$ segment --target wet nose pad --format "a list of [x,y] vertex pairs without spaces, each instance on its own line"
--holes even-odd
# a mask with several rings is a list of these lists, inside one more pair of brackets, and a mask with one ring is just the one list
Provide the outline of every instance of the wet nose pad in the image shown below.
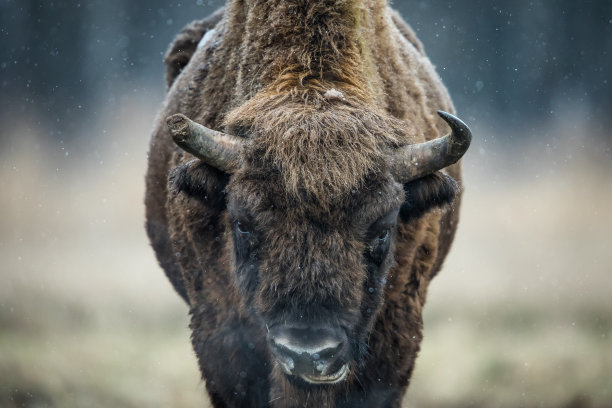
[[269,333],[268,340],[272,352],[284,371],[289,374],[326,375],[330,369],[339,369],[333,365],[341,355],[346,343],[346,336],[331,330],[313,330],[282,327]]

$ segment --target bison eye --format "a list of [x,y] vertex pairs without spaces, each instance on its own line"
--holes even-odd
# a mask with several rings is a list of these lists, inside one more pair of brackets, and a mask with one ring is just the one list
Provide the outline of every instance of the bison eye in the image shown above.
[[390,230],[388,229],[383,230],[377,238],[377,239],[379,242],[380,243],[385,241],[388,240],[390,234]]
[[236,229],[238,233],[242,235],[246,235],[250,234],[250,231],[247,225],[242,221],[237,221],[236,224]]
[[391,228],[386,228],[379,233],[375,238],[371,240],[367,247],[368,251],[367,252],[368,258],[376,264],[379,265],[382,263],[389,248],[390,244]]
[[234,241],[234,247],[236,255],[236,259],[241,260],[246,260],[249,256],[255,244],[255,234],[252,234],[252,228],[251,224],[243,220],[235,220],[234,223],[233,233]]

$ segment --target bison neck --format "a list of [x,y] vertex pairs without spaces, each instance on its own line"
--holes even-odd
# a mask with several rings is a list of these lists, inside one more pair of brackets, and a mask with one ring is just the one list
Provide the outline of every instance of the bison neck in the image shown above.
[[367,98],[376,87],[373,83],[375,70],[371,59],[372,40],[375,36],[378,22],[382,21],[387,6],[385,0],[234,0],[229,7],[229,22],[235,27],[244,27],[241,41],[239,74],[236,82],[243,98],[248,98],[262,89],[281,90],[303,88],[327,88],[332,85],[351,89]]

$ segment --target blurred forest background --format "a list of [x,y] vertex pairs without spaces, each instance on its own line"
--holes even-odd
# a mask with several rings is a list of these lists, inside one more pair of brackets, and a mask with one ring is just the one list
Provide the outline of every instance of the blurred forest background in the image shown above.
[[[554,1],[397,1],[393,4],[416,31],[454,99],[459,115],[473,127],[474,142],[464,161],[466,191],[457,240],[442,272],[432,284],[425,313],[425,341],[405,403],[410,407],[533,407],[612,408],[612,138],[610,132],[612,121],[612,1]],[[157,266],[143,230],[144,175],[149,132],[164,96],[163,54],[171,39],[188,21],[204,17],[222,5],[223,1],[33,0],[0,0],[0,397],[0,407],[194,407],[208,404],[189,341],[187,310]]]

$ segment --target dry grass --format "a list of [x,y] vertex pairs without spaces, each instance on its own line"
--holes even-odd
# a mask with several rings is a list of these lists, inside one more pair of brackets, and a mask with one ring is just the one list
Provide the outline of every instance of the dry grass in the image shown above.
[[[44,145],[38,129],[19,126],[11,133],[20,136],[4,142],[0,172],[0,259],[0,406],[120,407],[196,407],[207,403],[189,342],[187,311],[156,264],[143,229],[143,183],[147,137],[153,110],[123,105],[124,113],[112,130],[93,124],[99,133],[89,141],[64,145]],[[445,268],[431,287],[426,314],[426,336],[406,404],[415,407],[612,407],[612,274],[611,227],[612,189],[610,153],[574,148],[581,140],[562,139],[552,152],[537,145],[518,151],[518,160],[488,152],[480,155],[478,143],[466,161],[466,191],[460,231]]]

